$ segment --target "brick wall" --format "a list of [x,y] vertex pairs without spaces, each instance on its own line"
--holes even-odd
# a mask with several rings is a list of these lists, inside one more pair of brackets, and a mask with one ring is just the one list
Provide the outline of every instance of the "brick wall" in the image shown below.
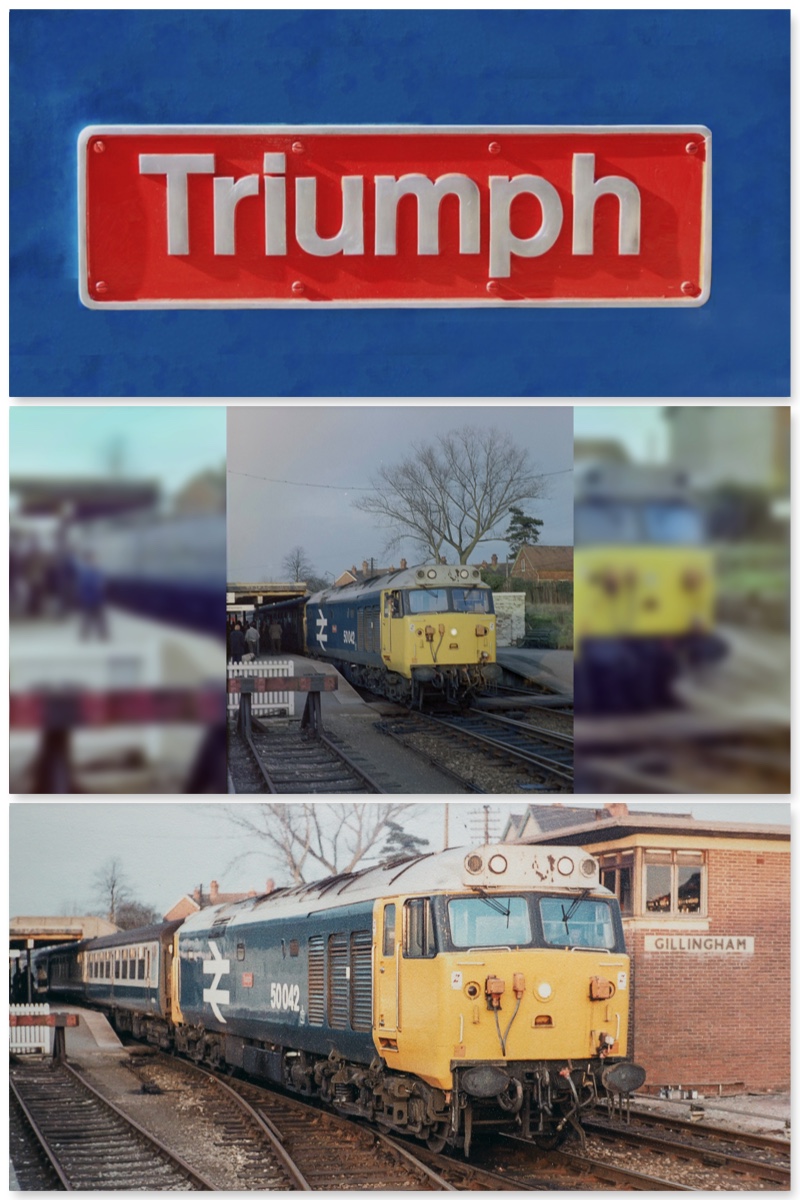
[[711,842],[708,851],[708,935],[754,936],[755,953],[745,954],[673,951],[645,952],[645,935],[662,933],[687,936],[687,929],[675,930],[668,920],[644,929],[626,921],[626,939],[631,956],[634,993],[634,1055],[648,1071],[648,1085],[700,1086],[706,1084],[743,1084],[746,1091],[788,1091],[790,1077],[790,854],[714,848]]

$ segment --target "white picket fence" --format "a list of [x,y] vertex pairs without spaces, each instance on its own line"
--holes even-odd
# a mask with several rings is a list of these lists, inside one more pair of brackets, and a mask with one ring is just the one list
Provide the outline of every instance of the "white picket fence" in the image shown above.
[[[45,1025],[39,1026],[10,1026],[10,1052],[16,1054],[42,1054],[49,1055],[52,1051],[52,1028]],[[9,1008],[11,1014],[19,1016],[47,1016],[50,1012],[50,1004],[32,1004],[28,1005],[13,1005]]]
[[[259,677],[294,676],[294,661],[289,659],[285,660],[270,658],[270,659],[238,664],[228,663],[227,668],[228,679],[250,676]],[[251,707],[253,715],[260,716],[284,712],[293,717],[295,713],[295,692],[273,692],[271,693],[253,693]],[[239,708],[239,693],[229,693],[227,697],[228,717],[235,717]]]

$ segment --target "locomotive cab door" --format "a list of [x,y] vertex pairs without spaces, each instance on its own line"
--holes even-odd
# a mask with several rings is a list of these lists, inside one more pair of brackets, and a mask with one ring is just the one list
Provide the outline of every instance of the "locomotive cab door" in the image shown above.
[[394,656],[402,653],[402,633],[403,629],[402,616],[402,599],[399,591],[387,591],[382,594],[381,645],[381,654],[384,662],[391,668],[394,664]]
[[[393,901],[377,906],[375,997],[375,1025],[376,1035],[379,1040],[396,1041],[398,1031],[398,990],[399,986],[398,959],[400,948],[398,913],[399,906]],[[396,1044],[385,1048],[397,1049]]]

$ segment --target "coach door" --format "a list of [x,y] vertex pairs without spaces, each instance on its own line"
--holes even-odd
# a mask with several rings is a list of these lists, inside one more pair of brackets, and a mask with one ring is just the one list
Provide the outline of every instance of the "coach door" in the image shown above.
[[388,1042],[395,1042],[395,1046],[387,1045],[386,1049],[396,1049],[396,1035],[398,1031],[398,1006],[399,994],[398,958],[400,946],[399,921],[399,906],[394,902],[388,902],[378,906],[378,918],[376,934],[375,1033],[379,1040],[386,1038]]

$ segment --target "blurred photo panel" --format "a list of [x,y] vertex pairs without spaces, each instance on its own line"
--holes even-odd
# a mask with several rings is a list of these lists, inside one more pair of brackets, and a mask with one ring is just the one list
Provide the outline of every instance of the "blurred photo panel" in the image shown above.
[[225,409],[216,407],[14,406],[9,412],[10,510],[9,571],[10,653],[10,790],[15,793],[144,793],[225,792],[226,784],[224,733],[225,694]]
[[789,789],[789,520],[790,406],[578,406],[575,410],[575,793],[786,793]]

